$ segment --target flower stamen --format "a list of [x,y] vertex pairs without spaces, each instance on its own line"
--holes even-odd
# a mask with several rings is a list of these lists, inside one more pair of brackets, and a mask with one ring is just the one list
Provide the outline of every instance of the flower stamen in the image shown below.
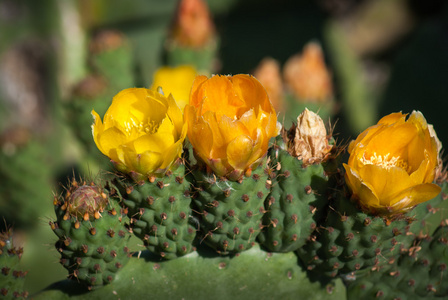
[[136,133],[139,135],[144,134],[152,134],[156,133],[159,127],[159,123],[158,125],[154,120],[149,120],[146,123],[142,122],[137,123],[132,117],[129,122],[124,122],[124,128],[127,135],[130,136]]
[[407,171],[408,167],[408,164],[400,158],[400,156],[395,157],[395,156],[390,157],[390,152],[383,156],[379,155],[375,152],[368,158],[367,158],[365,152],[361,160],[363,164],[368,165],[374,165],[379,166],[388,170],[393,167],[398,167],[403,169]]

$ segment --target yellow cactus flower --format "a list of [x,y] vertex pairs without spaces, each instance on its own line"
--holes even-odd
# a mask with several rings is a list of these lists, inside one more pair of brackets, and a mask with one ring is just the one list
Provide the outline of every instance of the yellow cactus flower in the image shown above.
[[277,135],[281,127],[277,120],[276,113],[263,86],[253,76],[240,74],[241,75],[229,76],[215,75],[209,79],[205,76],[198,76],[194,81],[190,97],[190,103],[185,108],[184,116],[188,127],[188,136],[197,156],[201,159],[219,176],[225,176],[231,180],[237,180],[244,172],[249,171],[258,165],[267,152],[269,139]]
[[111,159],[117,169],[121,172],[130,174],[135,179],[141,180],[145,177],[158,176],[165,173],[177,158],[181,155],[183,142],[186,136],[186,126],[183,122],[182,114],[171,94],[167,97],[145,88],[130,88],[122,91],[114,97],[111,105],[105,114],[103,123],[96,112],[92,111],[94,122],[92,130],[94,140],[99,150]]
[[170,94],[173,96],[181,110],[188,104],[191,87],[194,80],[197,74],[197,72],[195,68],[189,65],[183,65],[176,67],[162,67],[157,70],[154,74],[154,79],[150,90],[157,91],[157,87],[162,87],[163,92],[167,95]]
[[348,164],[344,164],[347,184],[363,208],[373,213],[388,214],[395,214],[406,211],[418,204],[429,200],[437,196],[441,189],[438,185],[432,183],[439,163],[439,150],[436,139],[430,130],[425,118],[420,112],[414,111],[406,121],[406,114],[398,113],[393,113],[382,118],[377,125],[371,126],[359,135],[356,140],[351,142],[348,150],[350,154]]

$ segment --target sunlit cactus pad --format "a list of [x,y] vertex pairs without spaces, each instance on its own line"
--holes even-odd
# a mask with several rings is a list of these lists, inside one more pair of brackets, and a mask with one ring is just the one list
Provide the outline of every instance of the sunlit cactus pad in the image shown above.
[[148,299],[202,299],[214,299],[218,300],[233,299],[325,299],[345,299],[345,288],[339,279],[322,287],[317,282],[311,283],[305,273],[297,263],[297,258],[293,253],[279,254],[272,254],[261,250],[256,246],[236,257],[220,257],[206,249],[200,248],[195,252],[174,260],[162,261],[146,252],[141,253],[139,258],[133,257],[127,265],[118,273],[114,282],[100,289],[91,291],[84,290],[76,282],[64,281],[55,284],[32,298],[50,300],[55,299]]

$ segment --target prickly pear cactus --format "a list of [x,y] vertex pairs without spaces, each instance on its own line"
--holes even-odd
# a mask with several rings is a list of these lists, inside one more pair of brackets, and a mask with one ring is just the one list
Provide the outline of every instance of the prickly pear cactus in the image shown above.
[[348,295],[354,299],[421,299],[429,297],[448,297],[448,279],[445,275],[448,263],[448,227],[439,226],[432,237],[428,236],[421,239],[416,239],[413,246],[401,256],[393,266],[381,272],[368,272],[355,281],[349,283]]
[[221,178],[217,177],[213,174],[208,174],[197,169],[192,171],[196,181],[196,193],[194,196],[194,202],[197,207],[204,241],[218,252],[222,254],[233,253],[237,253],[251,248],[255,243],[256,238],[262,228],[262,224],[261,220],[265,212],[264,201],[269,192],[270,186],[268,179],[268,170],[263,162],[259,167],[252,171],[250,175],[246,176],[237,181],[231,181],[225,178]]
[[270,251],[277,252],[284,252],[295,251],[304,244],[312,232],[316,227],[318,222],[322,215],[321,211],[327,202],[329,196],[327,195],[328,177],[322,164],[315,164],[307,166],[303,166],[303,161],[299,160],[281,147],[283,142],[279,141],[280,144],[274,145],[270,150],[269,157],[271,158],[274,175],[272,179],[272,188],[270,193],[265,202],[266,213],[263,218],[263,223],[264,229],[258,237],[261,244]]
[[26,273],[28,272],[20,270],[19,262],[23,253],[23,248],[14,246],[12,229],[9,230],[0,234],[0,299],[8,299],[27,298],[28,292],[23,289]]
[[411,217],[404,217],[391,222],[380,217],[372,216],[360,211],[356,205],[347,199],[346,195],[341,194],[331,202],[326,221],[304,247],[298,250],[298,254],[309,270],[314,272],[323,273],[327,276],[334,277],[338,275],[351,273],[364,268],[376,266],[387,262],[387,258],[398,255],[401,246],[409,244],[405,229]]
[[190,206],[191,202],[190,191],[190,184],[185,178],[185,166],[181,164],[173,171],[169,171],[161,178],[154,177],[149,180],[144,180],[135,182],[128,178],[116,178],[111,186],[116,186],[122,198],[124,203],[128,208],[128,214],[131,219],[133,233],[142,240],[145,246],[152,252],[157,254],[166,259],[173,259],[191,252],[194,248],[193,241],[196,235],[196,227],[192,225],[190,220],[192,212]]
[[[35,141],[30,141],[25,145],[13,147],[13,153],[8,153],[4,150],[0,152],[0,179],[2,183],[0,186],[0,218],[5,220],[9,223],[14,222],[16,227],[31,227],[36,226],[37,221],[41,215],[46,213],[44,209],[46,206],[41,204],[51,197],[52,173],[52,166],[50,156],[44,146]],[[20,137],[20,132],[15,131],[14,134]],[[3,149],[8,149],[7,147],[2,145]],[[30,202],[28,199],[34,199]]]
[[127,243],[130,236],[125,224],[128,220],[124,211],[114,200],[110,199],[106,192],[101,186],[93,184],[88,185],[84,182],[81,186],[78,182],[73,181],[65,196],[54,199],[55,210],[57,218],[54,222],[50,222],[50,226],[59,239],[54,246],[61,255],[60,263],[69,271],[69,278],[81,282],[90,288],[103,285],[112,282],[116,274],[128,261],[131,255]]
[[357,271],[368,268],[379,269],[388,264],[394,263],[401,252],[406,251],[411,247],[414,237],[429,231],[424,220],[433,214],[432,206],[436,206],[443,200],[441,195],[434,199],[418,206],[413,210],[394,219],[371,215],[362,211],[344,195],[340,194],[330,204],[326,220],[310,239],[305,246],[296,252],[310,271],[317,273],[322,273],[333,278],[338,275],[344,275],[350,277],[354,276]]

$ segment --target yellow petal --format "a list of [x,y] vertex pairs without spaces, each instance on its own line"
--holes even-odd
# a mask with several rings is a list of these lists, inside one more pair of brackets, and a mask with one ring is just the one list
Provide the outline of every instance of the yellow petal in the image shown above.
[[175,131],[174,126],[169,118],[165,118],[156,133],[143,135],[134,141],[134,145],[136,153],[141,153],[147,151],[157,152],[162,153],[166,149],[176,142],[177,138],[177,134]]
[[163,159],[163,161],[160,167],[161,169],[165,169],[170,167],[173,162],[179,157],[180,157],[183,150],[183,141],[185,140],[187,132],[187,126],[185,125],[182,130],[181,135],[178,141],[165,150],[163,154],[162,153]]
[[180,109],[183,110],[184,106],[188,103],[192,84],[196,76],[196,69],[189,65],[184,65],[176,67],[162,67],[157,70],[154,75],[154,80],[150,89],[156,92],[158,87],[162,87],[162,89],[165,95],[172,95]]
[[[92,129],[92,133],[94,140],[94,141],[98,148],[100,148],[101,147],[98,141],[98,135],[102,133],[104,131],[104,127],[100,117],[99,116],[93,109],[91,112],[94,122],[91,127]],[[101,148],[100,151],[102,151]]]
[[98,147],[101,152],[112,159],[113,160],[118,160],[118,157],[114,157],[112,152],[110,151],[113,149],[117,147],[117,145],[124,144],[128,141],[125,134],[119,129],[115,127],[110,127],[112,128],[107,129],[103,132],[99,134],[98,134],[97,138],[99,147]]
[[168,116],[171,120],[175,127],[177,133],[178,133],[179,136],[181,132],[184,124],[182,112],[176,103],[176,102],[172,95],[171,94],[167,97],[168,105],[168,109],[167,114]]
[[395,195],[390,199],[391,207],[395,210],[400,210],[412,207],[421,203],[432,199],[440,193],[441,189],[439,185],[429,183],[420,184],[421,185],[414,186],[399,193]]
[[136,169],[139,173],[147,175],[151,175],[157,171],[162,164],[163,162],[163,158],[161,153],[154,152],[150,151],[147,151],[136,155],[134,159],[136,163]]

